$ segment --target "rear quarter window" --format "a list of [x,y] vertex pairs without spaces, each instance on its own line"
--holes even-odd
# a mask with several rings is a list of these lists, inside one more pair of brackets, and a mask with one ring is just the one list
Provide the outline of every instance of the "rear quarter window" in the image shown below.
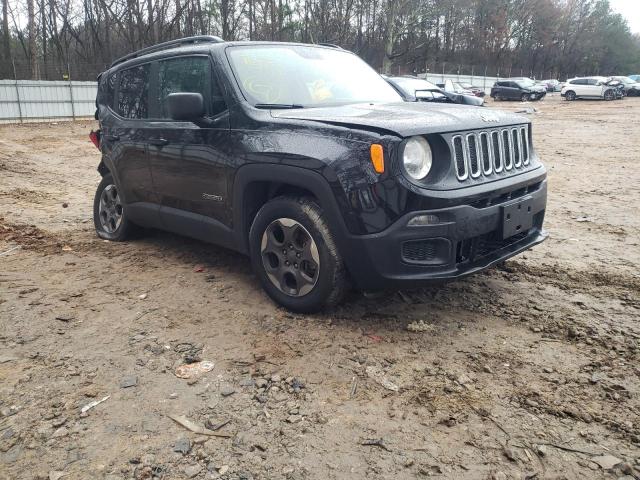
[[119,72],[119,76],[116,111],[121,116],[126,118],[137,119],[148,118],[149,69],[149,64],[139,65]]

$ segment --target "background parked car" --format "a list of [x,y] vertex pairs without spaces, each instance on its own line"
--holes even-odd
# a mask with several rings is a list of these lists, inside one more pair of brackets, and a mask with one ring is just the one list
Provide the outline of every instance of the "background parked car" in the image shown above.
[[546,88],[540,85],[536,85],[535,81],[528,78],[519,77],[517,78],[506,79],[495,82],[491,90],[490,96],[496,100],[510,100],[533,101],[540,100],[546,96]]
[[443,90],[447,90],[454,93],[464,95],[475,96],[474,91],[464,88],[460,83],[451,81],[452,80],[448,80],[444,83],[440,83],[436,84],[436,85]]
[[[485,96],[485,92],[483,88],[481,87],[474,86],[469,83],[463,82],[459,82],[458,85],[464,89],[471,92],[476,96],[481,98]],[[454,85],[455,87],[455,82]]]
[[629,77],[623,76],[614,76],[610,79],[620,81],[623,86],[624,94],[630,97],[633,96],[640,96],[640,84],[636,81]]
[[567,81],[561,92],[561,96],[570,101],[580,98],[587,99],[594,99],[615,100],[619,95],[619,89],[617,85],[607,85],[607,77],[582,77],[570,79]]
[[538,83],[546,87],[547,92],[557,92],[561,91],[561,86],[560,82],[556,79],[549,79],[547,80],[542,80]]
[[[382,76],[402,97],[406,101],[412,101],[448,103],[454,103],[478,106],[483,105],[484,100],[471,94],[467,95],[445,90],[432,83],[420,78],[411,76],[391,77]],[[447,84],[443,84],[446,88]]]
[[636,82],[640,82],[640,75],[629,75],[628,77]]

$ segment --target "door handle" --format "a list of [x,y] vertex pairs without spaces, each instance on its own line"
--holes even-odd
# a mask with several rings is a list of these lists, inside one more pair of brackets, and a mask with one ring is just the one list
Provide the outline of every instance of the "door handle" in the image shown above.
[[167,139],[161,138],[152,138],[154,139],[149,139],[149,143],[152,145],[161,147],[166,145],[170,143],[169,142]]

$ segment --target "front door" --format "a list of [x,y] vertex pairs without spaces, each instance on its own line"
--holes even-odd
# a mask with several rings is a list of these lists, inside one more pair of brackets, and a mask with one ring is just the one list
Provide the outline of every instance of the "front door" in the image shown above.
[[[149,141],[149,157],[155,190],[161,206],[161,216],[164,226],[170,230],[183,230],[182,233],[197,237],[207,237],[201,230],[202,224],[217,224],[230,225],[231,220],[228,211],[227,185],[229,129],[228,111],[213,71],[209,57],[204,55],[171,58],[157,62],[154,66],[154,77],[157,81],[154,90],[155,116],[160,119],[153,123],[153,131]],[[201,122],[170,121],[165,100],[168,95],[176,92],[193,92],[202,94],[205,102],[206,118]]]

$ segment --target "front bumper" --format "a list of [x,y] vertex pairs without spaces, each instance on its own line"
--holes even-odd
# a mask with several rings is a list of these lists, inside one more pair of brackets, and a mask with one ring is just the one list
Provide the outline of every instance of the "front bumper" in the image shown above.
[[[542,227],[546,208],[547,188],[546,178],[525,186],[518,185],[515,190],[508,194],[467,205],[410,213],[402,217],[382,232],[376,234],[352,237],[350,250],[344,254],[350,272],[357,286],[365,290],[378,290],[393,287],[407,287],[459,278],[481,271],[520,253],[545,240],[548,234]],[[523,229],[514,235],[505,222],[506,215],[519,205],[530,210]],[[438,223],[422,226],[407,226],[408,222],[417,215],[433,215]]]

